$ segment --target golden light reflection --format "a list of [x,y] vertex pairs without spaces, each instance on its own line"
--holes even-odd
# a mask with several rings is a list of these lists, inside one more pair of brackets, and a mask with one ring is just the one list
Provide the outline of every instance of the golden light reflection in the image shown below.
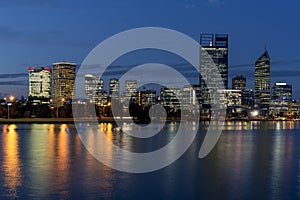
[[52,123],[49,127],[48,142],[49,145],[47,145],[48,150],[49,154],[49,156],[48,154],[49,158],[53,159],[55,155],[55,125],[53,124]]
[[18,187],[21,186],[22,182],[21,183],[22,177],[22,171],[20,158],[19,151],[19,140],[18,135],[16,131],[17,127],[17,126],[13,124],[11,125],[4,125],[3,127],[2,142],[2,147],[4,155],[3,167],[4,175],[4,187],[6,187],[7,191],[7,196],[13,198],[17,198],[18,196]]
[[[61,186],[61,189],[66,187],[64,186],[68,184],[68,180],[69,174],[67,173],[69,170],[69,160],[68,135],[67,131],[66,131],[68,127],[66,124],[61,124],[60,127],[60,132],[58,133],[57,144],[57,158],[56,156],[57,162],[56,160],[57,167],[56,165],[57,170],[57,174],[59,174],[57,181],[58,181],[60,186]],[[63,191],[62,189],[62,194],[63,196],[67,195],[67,191]]]
[[[112,160],[113,156],[113,150],[112,148],[113,144],[114,140],[115,140],[113,132],[113,125],[110,123],[102,123],[101,126],[98,127],[98,130],[92,128],[86,129],[86,139],[87,146],[89,151],[96,154],[96,155],[100,154],[109,160]],[[104,145],[103,147],[103,140],[104,138],[101,137],[101,134],[105,134],[105,139],[109,141],[111,143],[113,143],[111,145]]]
[[[110,199],[112,194],[113,188],[113,180],[115,179],[113,176],[113,170],[109,167],[104,166],[99,168],[98,165],[94,165],[95,159],[99,156],[105,160],[112,161],[113,156],[113,152],[112,145],[102,145],[104,144],[103,140],[107,140],[112,143],[114,139],[113,129],[113,125],[110,123],[101,123],[96,127],[98,128],[86,126],[85,131],[80,137],[85,143],[87,149],[94,157],[90,156],[86,156],[84,161],[85,165],[84,170],[84,180],[95,180],[95,170],[100,178],[101,176],[101,181],[97,182],[100,187],[105,189],[105,198]],[[105,134],[104,139],[103,134]]]
[[48,156],[53,162],[49,163],[53,169],[53,171],[56,173],[52,175],[51,181],[56,184],[55,185],[55,190],[60,191],[60,195],[61,199],[66,199],[69,194],[68,190],[66,189],[70,181],[70,165],[69,144],[70,140],[69,135],[67,131],[69,128],[67,124],[62,124],[57,127],[58,125],[51,124],[48,128],[49,133],[48,136],[48,144],[50,145],[47,145],[48,151]]
[[48,140],[48,135],[50,128],[48,124],[31,124],[29,131],[26,135],[26,139],[24,141],[27,147],[31,147],[26,150],[26,166],[30,166],[30,170],[26,170],[26,185],[32,186],[36,186],[39,193],[40,199],[44,199],[46,198],[45,194],[48,192],[52,182],[51,179],[54,176],[50,173],[53,168],[51,165],[52,158],[49,155],[48,147],[51,146]]
[[[113,131],[112,130],[113,127],[111,123],[108,123],[107,126],[106,136],[108,140],[112,143],[113,143],[114,139]],[[113,156],[113,151],[111,146],[107,145],[106,146],[105,151],[107,154],[108,155],[111,157],[111,161]]]
[[108,131],[112,131],[113,125],[110,123],[108,123],[107,126]]
[[108,122],[107,127],[106,135],[109,140],[109,141],[113,142],[113,136],[112,127],[113,127],[111,123],[109,123]]

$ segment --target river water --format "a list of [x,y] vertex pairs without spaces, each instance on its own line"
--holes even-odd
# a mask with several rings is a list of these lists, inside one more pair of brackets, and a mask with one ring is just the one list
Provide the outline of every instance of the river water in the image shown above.
[[[86,150],[79,137],[73,124],[21,124],[1,125],[0,145],[0,199],[300,199],[300,122],[286,121],[279,121],[275,122],[237,122],[227,123],[218,142],[209,155],[202,159],[198,159],[198,154],[205,132],[199,131],[191,147],[174,163],[158,171],[141,174],[134,174],[117,171],[102,164],[97,160]],[[124,137],[125,133],[108,123],[99,125],[99,129],[103,130],[113,142],[125,149],[132,149],[137,152],[148,151],[149,147],[157,149],[166,144],[175,136],[178,124],[174,123],[167,123],[161,136],[157,136],[152,140],[147,140],[150,144],[141,144],[137,141],[128,143],[128,137]],[[130,128],[130,123],[125,126]]]

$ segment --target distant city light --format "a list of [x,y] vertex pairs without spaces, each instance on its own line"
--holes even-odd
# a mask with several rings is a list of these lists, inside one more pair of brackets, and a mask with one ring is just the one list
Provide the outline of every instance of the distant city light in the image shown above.
[[251,112],[251,116],[254,117],[258,116],[259,115],[259,111],[257,110],[255,110]]

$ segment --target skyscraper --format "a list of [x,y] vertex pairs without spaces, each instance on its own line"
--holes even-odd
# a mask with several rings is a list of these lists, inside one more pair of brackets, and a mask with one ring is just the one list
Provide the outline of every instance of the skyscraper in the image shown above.
[[131,102],[133,102],[137,100],[137,81],[135,80],[126,80],[125,83],[125,102],[133,101]]
[[99,77],[94,76],[90,74],[86,74],[85,77],[85,95],[86,99],[91,100],[94,102],[96,102],[97,96],[103,89],[103,80],[98,78]]
[[72,99],[74,91],[74,87],[76,74],[76,64],[67,62],[56,62],[58,63],[53,63],[53,95],[54,101],[58,101],[63,98],[68,99]]
[[109,94],[110,98],[115,100],[119,100],[119,80],[115,78],[111,78],[113,79],[110,79],[109,88]]
[[268,111],[270,103],[270,59],[269,55],[267,51],[266,51],[256,60],[255,65],[255,98],[257,102],[258,107],[262,109],[265,113]]
[[246,77],[244,77],[240,75],[237,76],[232,79],[232,89],[242,89],[246,88]]
[[34,98],[50,98],[51,96],[51,68],[49,67],[30,67],[28,68],[29,72],[29,93],[28,95]]
[[[216,99],[216,97],[211,96],[220,89],[219,84],[223,83],[224,89],[228,89],[228,34],[200,34],[200,43],[201,47],[200,52],[200,71],[201,75],[200,80],[200,89],[201,93],[200,102],[203,107],[209,106],[212,102],[211,101]],[[206,79],[209,79],[213,88],[210,88],[210,92],[205,82]],[[211,59],[218,68],[219,72],[214,71],[211,65]],[[221,76],[221,81],[217,74],[218,72]],[[206,55],[209,54],[210,58]]]

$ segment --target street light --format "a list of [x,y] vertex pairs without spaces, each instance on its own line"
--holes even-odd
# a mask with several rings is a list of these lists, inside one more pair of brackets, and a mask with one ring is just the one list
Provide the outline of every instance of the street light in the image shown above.
[[9,96],[10,101],[14,101],[14,99],[15,97],[11,95],[10,98]]
[[[7,102],[8,109],[7,111],[8,111],[7,117],[9,120],[10,116],[9,118],[10,111],[9,108],[12,104],[10,101],[9,103]],[[9,100],[13,102],[14,100],[14,96],[11,95],[9,98]],[[5,101],[7,101],[7,100],[7,98],[4,98]]]

